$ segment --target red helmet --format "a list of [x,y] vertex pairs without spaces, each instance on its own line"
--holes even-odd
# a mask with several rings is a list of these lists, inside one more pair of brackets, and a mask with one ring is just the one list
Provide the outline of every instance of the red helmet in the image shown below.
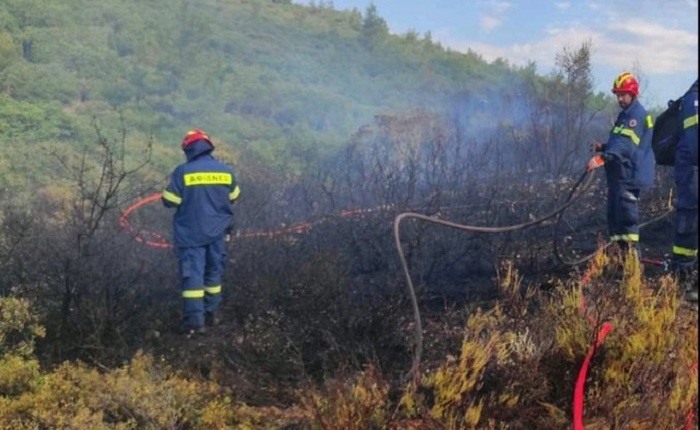
[[199,128],[195,128],[187,132],[182,142],[182,148],[183,150],[192,143],[199,140],[204,140],[208,142],[213,148],[214,146],[211,140],[210,136],[205,132]]
[[629,72],[623,72],[616,78],[613,84],[612,92],[616,94],[623,93],[629,93],[635,96],[639,95],[639,82],[633,74]]

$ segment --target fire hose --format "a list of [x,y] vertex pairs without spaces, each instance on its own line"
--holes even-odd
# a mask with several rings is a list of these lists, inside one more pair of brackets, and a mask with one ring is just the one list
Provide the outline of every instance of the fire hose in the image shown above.
[[[488,227],[464,225],[433,217],[413,212],[400,213],[394,220],[394,238],[407,284],[412,305],[416,329],[416,350],[413,363],[412,372],[415,376],[420,363],[422,352],[422,324],[414,288],[400,242],[399,231],[401,220],[408,218],[414,218],[465,231],[480,233],[501,233],[521,230],[534,226],[554,217],[558,216],[555,235],[559,232],[563,212],[574,203],[581,198],[592,182],[595,170],[586,170],[571,189],[564,204],[539,218],[515,225],[499,227]],[[162,194],[158,192],[150,195],[129,206],[122,214],[119,220],[120,226],[133,234],[136,241],[153,248],[168,248],[173,247],[163,236],[156,232],[144,231],[137,231],[129,220],[130,215],[143,206],[160,200]],[[286,228],[272,231],[242,233],[243,237],[272,237],[289,233],[302,233],[308,231],[311,227],[310,222]],[[555,258],[566,265],[576,265],[584,262],[591,258],[593,254],[572,262],[566,261],[561,257],[558,246],[558,240],[554,239]],[[650,223],[667,215],[665,212],[662,217],[658,217],[644,224]]]
[[[596,251],[577,259],[572,260],[568,260],[561,254],[560,243],[564,235],[561,232],[564,210],[558,213],[554,234],[553,249],[553,254],[557,261],[563,265],[568,266],[578,266],[588,261],[595,255]],[[640,229],[656,222],[664,218],[672,213],[674,209],[672,205],[672,195],[669,195],[667,210],[659,215],[644,222],[639,225]],[[641,258],[640,261],[657,266],[667,267],[667,263],[663,261],[645,258]],[[578,181],[572,188],[566,200],[570,201],[572,197],[576,192],[582,181]],[[602,245],[604,250],[613,243],[609,241]]]
[[[586,169],[570,191],[564,204],[540,217],[524,223],[499,227],[486,227],[461,224],[434,217],[412,212],[401,213],[394,219],[393,230],[395,244],[406,281],[413,312],[415,329],[415,349],[413,363],[410,373],[415,381],[419,374],[420,363],[422,354],[423,342],[421,317],[413,284],[400,240],[400,224],[403,219],[412,218],[464,231],[479,233],[502,233],[522,230],[534,226],[554,217],[558,217],[555,229],[554,252],[555,258],[564,265],[571,266],[579,265],[589,260],[595,253],[586,256],[578,260],[568,261],[561,256],[558,236],[564,211],[581,198],[592,183],[596,169],[592,170]],[[662,219],[672,212],[672,208],[662,214],[640,225],[642,227]],[[664,264],[654,260],[649,259],[642,261],[653,264]],[[611,244],[607,242],[606,247]]]
[[[418,378],[423,346],[422,324],[415,291],[401,243],[400,238],[400,225],[402,220],[412,218],[464,231],[479,233],[501,233],[522,230],[539,224],[560,214],[579,199],[592,183],[595,171],[587,169],[575,184],[568,196],[564,204],[540,217],[530,221],[514,225],[498,227],[486,227],[461,224],[413,212],[400,213],[394,220],[393,229],[394,238],[403,272],[405,277],[412,306],[415,328],[415,347],[413,363],[410,374],[415,382]],[[576,193],[580,186],[580,191]]]
[[[564,204],[541,217],[525,223],[501,227],[483,227],[460,224],[420,214],[409,212],[399,214],[394,220],[393,233],[400,261],[406,280],[414,316],[415,332],[415,349],[412,367],[409,374],[416,385],[420,374],[420,362],[422,353],[423,341],[421,317],[414,288],[400,241],[400,222],[407,218],[413,218],[460,230],[481,233],[500,233],[521,230],[541,223],[556,216],[557,220],[555,228],[554,255],[559,262],[567,266],[575,266],[586,262],[594,256],[595,252],[576,260],[570,261],[564,259],[561,254],[559,241],[563,215],[566,209],[581,198],[592,182],[594,170],[586,170],[570,191]],[[577,430],[583,429],[583,394],[586,376],[592,357],[596,350],[603,342],[606,336],[612,329],[612,324],[604,323],[599,332],[596,341],[590,347],[579,372],[574,389],[573,409],[574,427]],[[669,215],[673,210],[670,196],[668,209],[660,215],[640,224],[640,228],[660,220]],[[691,428],[694,417],[692,409],[686,416],[686,428]],[[656,260],[642,259],[644,263],[659,264]],[[612,242],[607,242],[603,248],[607,248]],[[582,301],[582,312],[585,307]],[[697,369],[696,362],[693,368]]]
[[[419,372],[423,345],[422,326],[420,313],[414,288],[400,241],[400,224],[403,219],[413,218],[464,231],[479,233],[502,233],[523,230],[541,223],[556,216],[554,247],[554,257],[562,264],[568,266],[575,266],[585,263],[594,256],[595,252],[575,260],[567,260],[562,256],[560,251],[561,229],[564,211],[582,197],[593,181],[595,170],[587,170],[581,176],[571,189],[564,204],[540,217],[524,223],[499,227],[489,227],[465,225],[413,212],[400,213],[394,220],[393,231],[395,242],[406,281],[412,306],[415,323],[415,349],[413,363],[410,374],[416,383]],[[128,219],[131,213],[145,205],[160,200],[161,193],[155,193],[138,201],[125,210],[119,220],[121,227],[135,234],[135,240],[151,247],[160,248],[168,248],[172,246],[163,236],[154,232],[137,232]],[[575,390],[578,394],[574,399],[574,407],[575,423],[582,423],[583,399],[582,401],[583,383],[588,365],[596,348],[602,343],[607,333],[611,330],[613,326],[607,325],[601,331],[596,343],[592,345],[581,369],[576,385]],[[311,227],[311,223],[304,223],[301,227],[297,226],[272,232],[259,232],[245,233],[246,236],[255,237],[260,236],[271,237],[287,233],[302,233],[308,231]],[[640,228],[660,220],[669,215],[673,210],[669,198],[669,207],[667,211],[641,224]],[[657,265],[661,262],[646,259],[642,261]],[[608,242],[602,246],[606,248],[612,243]],[[349,212],[343,215],[353,214]]]

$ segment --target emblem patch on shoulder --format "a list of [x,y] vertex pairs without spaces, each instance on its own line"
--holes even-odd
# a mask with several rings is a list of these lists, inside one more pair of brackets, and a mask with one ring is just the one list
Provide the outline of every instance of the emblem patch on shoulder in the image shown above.
[[637,123],[636,119],[630,119],[629,124],[630,127],[634,127],[638,124]]

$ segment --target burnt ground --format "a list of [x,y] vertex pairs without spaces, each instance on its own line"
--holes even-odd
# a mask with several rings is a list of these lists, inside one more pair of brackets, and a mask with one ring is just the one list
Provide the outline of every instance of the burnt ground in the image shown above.
[[[540,227],[510,235],[488,235],[458,234],[446,229],[432,229],[416,224],[406,228],[401,237],[408,245],[413,281],[418,289],[423,318],[440,318],[445,309],[487,307],[497,298],[498,262],[505,259],[517,262],[525,286],[535,285],[544,289],[555,288],[557,279],[565,279],[585,268],[585,264],[574,266],[563,264],[552,254],[556,224],[552,221]],[[254,326],[256,320],[247,315],[244,299],[229,291],[225,292],[221,314],[223,322],[203,335],[188,338],[177,333],[177,311],[173,312],[159,332],[149,333],[143,350],[188,374],[210,378],[234,390],[237,396],[252,404],[288,404],[293,401],[295,391],[308,376],[296,357],[293,345],[277,344]],[[400,301],[396,309],[407,322],[412,318],[403,275],[397,261],[397,253],[391,237],[391,224],[394,215],[385,214],[379,219],[366,218],[323,221],[323,225],[274,243],[268,241],[258,245],[250,245],[239,239],[235,246],[237,277],[226,276],[236,284],[250,284],[254,294],[265,296],[256,312],[261,316],[267,305],[272,312],[280,304],[264,295],[273,293],[253,290],[262,284],[256,278],[270,277],[272,289],[286,289],[288,278],[311,253],[332,256],[336,249],[349,254],[349,258],[338,258],[338,264],[347,264],[354,284],[371,286],[392,285]],[[594,251],[606,235],[604,199],[599,190],[563,214],[563,251],[570,257],[586,255]],[[672,214],[641,229],[641,244],[646,274],[652,277],[665,273],[663,268],[655,263],[668,258],[673,234]],[[448,214],[443,217],[477,225],[507,225],[517,223],[526,209],[516,208],[499,218],[489,220],[489,211],[459,220],[457,215]],[[667,210],[658,198],[641,203],[643,223]],[[532,206],[531,213],[544,213],[540,206]],[[360,296],[362,300],[372,300],[372,293]],[[565,195],[566,185],[557,193]],[[692,306],[682,312],[693,312]],[[397,342],[409,343],[408,338]],[[271,272],[281,276],[277,280]]]

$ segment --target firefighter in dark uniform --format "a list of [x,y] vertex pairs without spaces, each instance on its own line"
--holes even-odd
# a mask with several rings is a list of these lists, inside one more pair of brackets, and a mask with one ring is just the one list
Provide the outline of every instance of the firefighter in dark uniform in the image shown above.
[[226,256],[225,238],[232,222],[232,204],[239,196],[240,190],[232,169],[212,156],[214,145],[209,135],[200,129],[188,131],[181,144],[188,161],[176,167],[162,196],[163,205],[176,208],[173,221],[174,241],[177,253],[183,305],[183,318],[181,330],[186,335],[205,332],[205,325],[215,325],[218,321],[216,313],[221,301],[222,277]]
[[639,215],[638,202],[641,191],[653,185],[655,161],[651,143],[653,120],[639,101],[639,84],[634,75],[628,72],[623,72],[614,81],[612,91],[616,96],[621,109],[606,143],[594,142],[593,149],[598,153],[590,159],[587,166],[589,170],[604,166],[606,174],[608,190],[607,217],[610,241],[618,243],[622,251],[626,253],[631,247],[639,253]]
[[675,220],[675,231],[672,251],[671,268],[677,273],[680,286],[685,289],[685,298],[689,301],[698,302],[697,272],[698,232],[698,84],[697,79],[682,98],[680,111],[681,131],[676,146],[674,166],[674,176],[677,192]]

